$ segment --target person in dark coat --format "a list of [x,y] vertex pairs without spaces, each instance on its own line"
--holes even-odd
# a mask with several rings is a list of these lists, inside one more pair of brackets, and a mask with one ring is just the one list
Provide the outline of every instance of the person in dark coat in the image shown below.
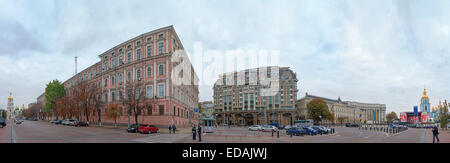
[[202,129],[200,125],[198,125],[198,132],[199,142],[201,142]]
[[168,126],[169,132],[170,135],[172,130],[172,125],[170,125]]
[[438,131],[438,127],[435,125],[432,130],[433,136],[433,143],[435,143],[435,139],[437,139],[438,144],[439,142],[439,137],[438,139],[439,132]]
[[172,128],[174,135],[176,131],[176,126],[174,125],[173,124]]
[[196,140],[196,131],[197,133],[195,125],[193,125],[192,130],[193,136],[193,140]]

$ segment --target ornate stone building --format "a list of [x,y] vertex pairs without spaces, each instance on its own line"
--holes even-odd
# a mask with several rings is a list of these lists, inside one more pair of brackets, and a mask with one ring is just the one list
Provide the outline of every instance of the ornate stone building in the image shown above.
[[244,70],[239,72],[232,72],[219,75],[219,77],[214,86],[214,112],[216,116],[217,123],[221,124],[244,125],[266,124],[271,123],[278,123],[282,125],[291,125],[298,115],[295,105],[298,90],[297,85],[298,80],[296,74],[288,67],[270,66]]
[[[148,123],[163,126],[170,124],[183,125],[189,125],[193,123],[197,123],[198,118],[194,112],[194,108],[198,108],[198,78],[189,59],[184,51],[184,48],[173,26],[169,26],[145,33],[117,45],[97,56],[101,60],[80,72],[63,83],[68,90],[81,81],[87,81],[89,85],[98,89],[98,97],[102,102],[102,117],[108,104],[115,103],[124,108],[121,116],[117,119],[118,123],[128,123],[128,107],[123,101],[131,90],[127,85],[136,85],[136,95],[143,95],[144,101],[141,105],[147,107],[139,113],[142,118],[142,123]],[[103,122],[114,122],[103,117]],[[92,115],[91,119],[95,120],[97,115]],[[134,122],[134,116],[131,116],[131,122]]]
[[298,100],[297,101],[297,108],[299,111],[301,119],[308,119],[307,104],[314,99],[320,99],[324,100],[327,104],[329,111],[335,115],[334,123],[358,123],[366,121],[372,122],[374,121],[381,122],[385,122],[385,116],[386,108],[385,104],[377,104],[363,103],[351,101],[342,101],[339,97],[337,100],[316,96],[306,93],[304,97]]

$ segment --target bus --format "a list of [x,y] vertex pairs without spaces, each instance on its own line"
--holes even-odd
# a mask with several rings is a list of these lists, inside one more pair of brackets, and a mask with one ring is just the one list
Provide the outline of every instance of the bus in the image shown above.
[[313,120],[295,120],[294,123],[294,125],[299,126],[313,126]]

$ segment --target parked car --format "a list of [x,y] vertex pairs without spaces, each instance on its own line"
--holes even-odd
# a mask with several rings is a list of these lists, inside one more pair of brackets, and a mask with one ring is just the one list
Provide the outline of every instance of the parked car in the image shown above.
[[151,134],[152,133],[157,133],[159,131],[158,127],[157,127],[153,125],[148,124],[148,125],[139,126],[138,128],[138,132],[142,134],[143,133]]
[[328,134],[328,131],[325,129],[319,126],[312,126],[313,129],[319,132],[317,133],[319,134]]
[[130,133],[130,132],[133,133],[137,133],[138,131],[138,127],[143,126],[145,126],[145,124],[132,124],[128,129],[127,127],[127,132]]
[[78,122],[78,121],[71,119],[69,120],[68,121],[68,125],[70,126],[74,126],[74,124]]
[[317,135],[318,133],[318,131],[313,129],[314,128],[310,127],[304,126],[303,129],[305,129],[306,133],[309,135]]
[[250,131],[258,131],[262,130],[262,127],[259,125],[253,125],[255,126],[251,126],[247,129]]
[[54,123],[58,120],[51,120],[50,123]]
[[277,127],[269,125],[264,125],[261,127],[261,131],[266,132],[276,131],[279,129]]
[[73,126],[78,127],[82,126],[87,127],[89,127],[89,124],[85,122],[81,121],[77,122],[76,121],[73,125]]
[[287,130],[288,130],[294,126],[288,125],[287,125],[283,128]]
[[346,123],[345,126],[348,127],[359,127],[359,124],[353,123]]
[[6,126],[6,122],[5,119],[1,118],[0,119],[0,128],[4,128],[2,127]]
[[62,121],[62,124],[65,125],[73,125],[76,121],[72,119],[66,119]]
[[59,124],[62,124],[62,120],[57,120],[53,123],[57,125]]
[[305,131],[305,129],[297,127],[290,127],[290,128],[286,130],[286,134],[289,135],[303,136],[308,133]]

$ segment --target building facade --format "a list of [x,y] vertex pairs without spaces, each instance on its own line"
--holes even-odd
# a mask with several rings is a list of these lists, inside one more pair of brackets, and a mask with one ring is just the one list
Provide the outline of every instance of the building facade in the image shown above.
[[201,118],[214,118],[214,103],[211,101],[206,101],[204,102],[200,102],[201,106],[202,104],[203,110],[200,114],[201,114]]
[[214,94],[214,112],[218,124],[245,125],[250,125],[276,123],[283,125],[292,125],[298,114],[295,108],[295,103],[298,91],[297,86],[298,79],[296,74],[288,67],[271,66],[242,70],[244,71],[225,73],[220,75],[213,88]]
[[305,92],[305,96],[297,101],[297,108],[299,111],[301,119],[309,119],[308,117],[307,104],[311,101],[315,99],[321,99],[325,101],[328,107],[329,111],[335,115],[334,122],[332,123],[362,123],[366,122],[370,123],[375,122],[385,122],[385,118],[386,106],[385,104],[377,104],[363,103],[351,101],[343,101],[339,98],[335,100],[336,99],[332,99],[311,95]]
[[9,95],[8,100],[7,109],[10,117],[14,114],[15,110],[14,105],[12,94],[12,92],[10,92],[10,97]]
[[[141,105],[149,106],[140,113],[139,122],[167,126],[168,124],[187,125],[197,122],[198,117],[194,112],[194,108],[198,107],[198,78],[194,70],[188,57],[184,52],[184,48],[172,25],[149,32],[143,34],[124,42],[114,47],[99,55],[100,61],[77,74],[63,83],[67,90],[78,83],[76,82],[86,81],[91,85],[95,86],[100,92],[98,95],[102,102],[101,108],[103,114],[107,105],[113,103],[123,107],[123,112],[118,120],[119,123],[128,123],[128,108],[123,101],[127,98],[125,91],[130,91],[126,85],[136,84],[139,91],[137,94],[143,94],[144,101]],[[103,117],[103,121],[114,122]],[[135,122],[134,116],[131,116],[131,122]],[[186,81],[180,84],[179,80]],[[180,65],[186,66],[180,69]]]

